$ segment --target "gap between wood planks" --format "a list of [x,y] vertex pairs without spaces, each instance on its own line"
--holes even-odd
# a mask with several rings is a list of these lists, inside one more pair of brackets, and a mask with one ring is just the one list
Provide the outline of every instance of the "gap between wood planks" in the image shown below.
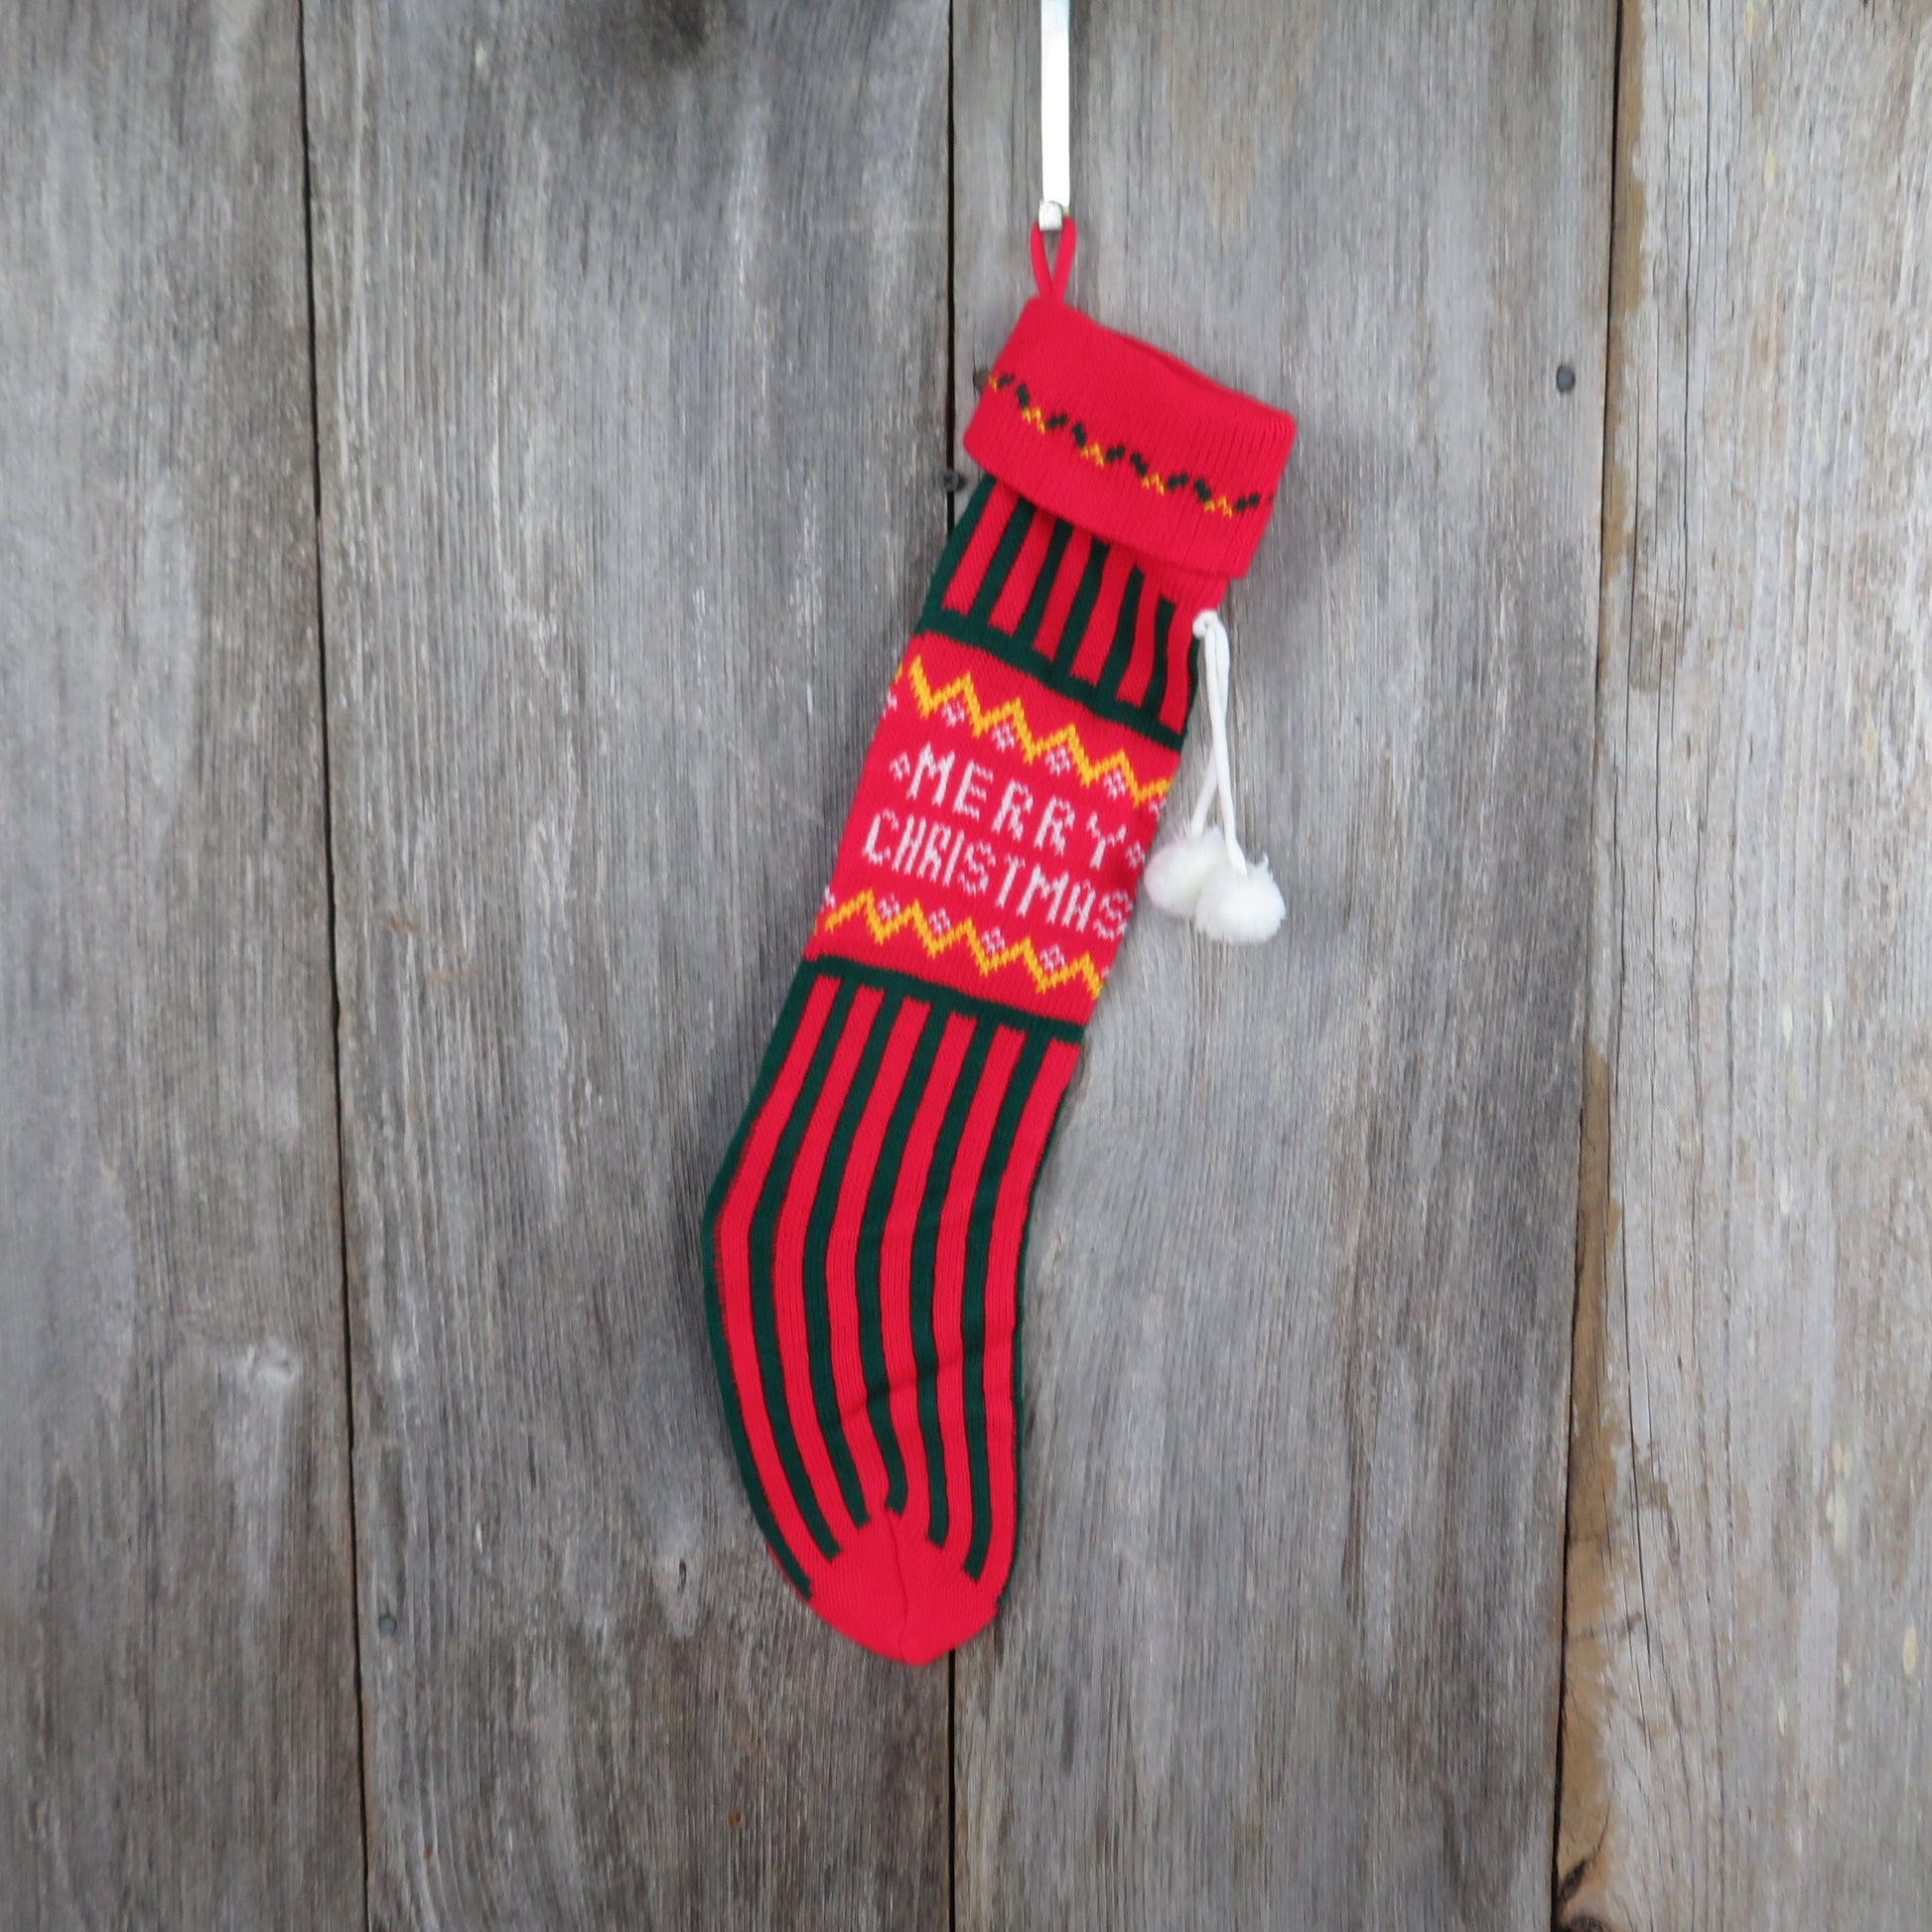
[[337,1208],[341,1297],[353,1680],[363,1932],[368,1932],[371,1910],[367,1741],[364,1703],[355,1450],[354,1364],[348,1279],[349,1236],[346,1216],[347,1155],[344,1127],[342,1048],[342,988],[337,939],[341,911],[337,878],[322,530],[322,492],[315,232],[315,201],[306,39],[307,0],[298,0],[295,9],[296,55],[301,146],[312,494],[323,831],[328,917],[333,1102],[336,1122],[338,1193]]
[[[1565,1498],[1559,1571],[1557,1719],[1551,1808],[1551,1924],[1568,1932],[1605,1932],[1593,1917],[1565,1926],[1564,1911],[1587,1875],[1595,1849],[1562,1869],[1566,1751],[1570,1682],[1570,1584],[1577,1464],[1578,1352],[1588,1293],[1600,1319],[1606,1268],[1610,1115],[1606,1068],[1594,1068],[1588,1033],[1590,961],[1587,950],[1580,1047],[1583,1062],[1578,1130],[1579,1174],[1569,1381],[1565,1423]],[[1604,629],[1603,568],[1611,508],[1613,357],[1615,351],[1618,190],[1625,130],[1621,117],[1627,0],[1616,0],[1610,58],[1608,206],[1605,229],[1604,302],[1599,486],[1597,628],[1592,684],[1591,784],[1601,734],[1594,722],[1601,703]]]

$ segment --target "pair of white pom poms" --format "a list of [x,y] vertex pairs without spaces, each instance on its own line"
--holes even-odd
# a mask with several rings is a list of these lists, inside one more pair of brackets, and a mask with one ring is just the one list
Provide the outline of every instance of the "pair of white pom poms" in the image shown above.
[[[1146,889],[1156,906],[1174,917],[1190,919],[1205,936],[1225,943],[1258,944],[1273,936],[1285,918],[1285,901],[1265,859],[1249,860],[1239,843],[1227,738],[1227,713],[1231,665],[1228,635],[1217,613],[1210,610],[1198,615],[1192,629],[1201,646],[1200,674],[1206,695],[1211,735],[1210,768],[1184,834],[1153,855],[1146,872]],[[1218,801],[1220,823],[1210,827],[1207,818]]]

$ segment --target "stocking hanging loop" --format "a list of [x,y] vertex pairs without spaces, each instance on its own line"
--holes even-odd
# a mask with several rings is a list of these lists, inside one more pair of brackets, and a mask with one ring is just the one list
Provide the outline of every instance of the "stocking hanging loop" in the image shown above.
[[1063,211],[1050,268],[1044,230],[1038,221],[1034,226],[1031,243],[1034,267],[1040,297],[1055,301],[1062,300],[1073,260],[1077,236],[1076,224],[1070,212]]

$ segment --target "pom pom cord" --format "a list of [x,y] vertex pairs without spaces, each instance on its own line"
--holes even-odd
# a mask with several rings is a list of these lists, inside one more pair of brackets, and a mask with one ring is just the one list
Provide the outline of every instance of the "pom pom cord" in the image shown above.
[[1202,611],[1193,624],[1193,633],[1201,643],[1201,676],[1207,700],[1211,738],[1210,768],[1189,820],[1189,835],[1197,839],[1205,829],[1211,807],[1218,796],[1228,864],[1237,875],[1245,875],[1250,868],[1239,841],[1227,736],[1227,715],[1231,677],[1231,652],[1227,632],[1216,611]]

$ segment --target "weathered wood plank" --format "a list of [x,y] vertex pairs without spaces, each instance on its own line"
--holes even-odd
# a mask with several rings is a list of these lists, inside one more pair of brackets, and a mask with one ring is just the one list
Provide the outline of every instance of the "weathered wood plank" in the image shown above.
[[330,679],[374,1914],[377,1925],[940,1925],[946,1916],[946,1678],[874,1660],[831,1635],[788,1595],[740,1491],[705,1351],[698,1249],[699,1211],[812,919],[880,699],[944,532],[946,14],[930,5],[552,7],[360,2],[310,7]]
[[0,7],[0,1922],[8,1926],[350,1926],[362,1912],[316,579],[298,49],[292,8]]
[[[959,1926],[1547,1925],[1553,1826],[1567,1384],[1573,1294],[1611,106],[1612,13],[1496,3],[1473,8],[1223,7],[1209,19],[1088,7],[1076,31],[1074,138],[1080,305],[1301,414],[1302,436],[1263,560],[1233,598],[1236,756],[1256,844],[1272,848],[1291,907],[1286,935],[1260,954],[1219,952],[1143,909],[1101,1009],[1035,1225],[1029,1293],[1027,1526],[1003,1620],[959,1661]],[[1015,0],[963,0],[957,18],[960,413],[1029,285],[1025,235],[1035,198],[1034,14]]]
[[1687,7],[1632,0],[1623,34],[1594,852],[1595,867],[1560,1869],[1564,1924],[1579,1928],[1918,1928],[1932,1918],[1932,1752],[1922,1649],[1932,1627],[1932,1513],[1924,1503],[1932,1264],[1932,12],[1925,7]]

